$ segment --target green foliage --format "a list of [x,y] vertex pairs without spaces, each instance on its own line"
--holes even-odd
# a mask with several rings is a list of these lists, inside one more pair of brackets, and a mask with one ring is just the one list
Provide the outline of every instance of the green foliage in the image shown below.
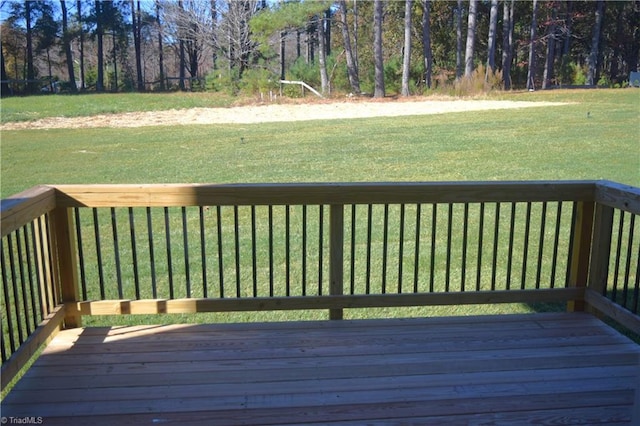
[[300,80],[314,87],[320,87],[320,74],[317,62],[311,63],[307,63],[304,58],[300,57],[293,64],[289,69],[287,74],[287,78],[293,80]]
[[275,73],[263,68],[253,68],[255,69],[250,69],[244,72],[243,77],[239,84],[240,90],[243,93],[251,95],[269,92],[271,90],[276,90],[279,86],[279,78]]

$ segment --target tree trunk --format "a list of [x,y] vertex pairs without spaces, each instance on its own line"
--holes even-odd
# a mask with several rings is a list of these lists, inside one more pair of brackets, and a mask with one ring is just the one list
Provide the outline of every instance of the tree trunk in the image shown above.
[[353,93],[358,94],[361,92],[357,68],[354,58],[350,37],[348,25],[346,0],[342,0],[339,2],[340,10],[340,14],[341,28],[343,37],[349,82]]
[[136,69],[137,90],[142,93],[145,89],[142,71],[141,54],[141,33],[140,22],[141,18],[140,5],[140,0],[137,1],[137,12],[134,4],[134,0],[130,0],[132,23],[132,29],[134,42],[134,46]]
[[513,54],[513,18],[514,0],[509,1],[505,0],[503,7],[503,41],[502,64],[502,70],[504,86],[504,90],[511,90],[511,66]]
[[68,29],[68,14],[65,0],[60,1],[62,16],[62,37],[64,48],[69,81],[69,87],[72,93],[77,93],[77,88],[75,80],[75,76],[73,58],[71,46],[70,35]]
[[465,53],[465,77],[470,77],[474,69],[473,59],[474,53],[475,36],[476,26],[477,0],[470,0],[469,10],[468,17],[468,23],[466,44]]
[[456,79],[462,77],[463,73],[463,66],[462,45],[463,47],[462,38],[462,0],[458,0],[457,5],[456,12]]
[[588,60],[588,70],[586,82],[587,85],[595,85],[597,81],[597,71],[599,48],[599,42],[604,12],[604,0],[598,0],[592,36],[591,51]]
[[423,53],[425,72],[425,85],[429,90],[431,87],[431,82],[433,62],[433,58],[431,46],[430,16],[431,0],[423,0],[423,10],[422,31]]
[[117,92],[119,87],[118,80],[117,56],[117,45],[115,28],[112,32],[113,52],[114,75],[114,86],[112,86],[111,90],[115,92]]
[[384,65],[383,63],[382,36],[383,4],[383,0],[375,0],[374,3],[374,48],[373,46],[374,56],[375,75],[374,94],[374,98],[381,98],[385,97]]
[[404,32],[404,49],[403,56],[402,79],[402,85],[401,92],[402,96],[409,96],[410,94],[409,86],[410,70],[411,48],[412,12],[413,0],[406,0],[405,3]]
[[321,82],[321,91],[324,96],[330,93],[328,73],[326,63],[327,52],[326,45],[325,26],[326,20],[323,13],[318,20],[318,37],[319,43],[318,56],[320,72]]
[[535,90],[535,81],[534,83],[535,75],[535,41],[537,33],[537,9],[538,7],[537,0],[533,0],[533,6],[531,26],[530,33],[529,56],[528,66],[527,83],[526,88],[531,91]]
[[[179,87],[181,91],[186,91],[185,78],[185,70],[186,66],[185,55],[185,47],[183,37],[181,33],[179,33]],[[184,10],[183,4],[182,0],[178,0],[178,6],[181,12],[185,11]]]
[[100,0],[96,0],[95,5],[96,11],[96,15],[97,53],[97,69],[96,92],[104,92],[104,62],[103,39],[103,28],[102,5]]
[[11,92],[8,82],[8,78],[5,65],[4,55],[2,47],[2,42],[0,39],[0,79],[3,83],[0,83],[0,97],[8,96]]
[[557,6],[553,2],[551,13],[551,22],[549,26],[547,40],[547,48],[545,64],[543,75],[542,89],[546,89],[550,87],[553,76],[553,68],[555,56],[556,32]]
[[77,11],[79,30],[79,57],[80,85],[80,89],[83,90],[85,89],[85,78],[84,55],[84,30],[82,24],[82,0],[77,0]]
[[33,38],[31,20],[32,0],[26,0],[25,3],[25,10],[26,32],[26,54],[27,56],[26,60],[27,72],[26,78],[28,81],[26,86],[27,88],[27,92],[32,93],[36,91],[36,88],[33,80],[35,80],[35,74],[33,60]]
[[286,44],[285,39],[287,34],[285,31],[281,31],[280,34],[280,79],[283,80],[285,79],[285,55],[286,51],[285,50]]
[[156,22],[158,26],[158,40],[159,70],[160,90],[165,91],[166,89],[165,81],[164,62],[163,48],[162,33],[162,28],[160,16],[160,4],[159,0],[156,0]]
[[485,81],[487,81],[490,74],[494,72],[496,67],[495,64],[496,38],[497,29],[498,7],[498,0],[491,0],[490,18],[489,29],[488,44],[487,65],[486,70]]

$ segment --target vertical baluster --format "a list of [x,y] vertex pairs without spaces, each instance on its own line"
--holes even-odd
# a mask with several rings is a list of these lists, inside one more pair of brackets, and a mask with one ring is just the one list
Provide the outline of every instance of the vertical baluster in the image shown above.
[[418,203],[416,206],[416,215],[415,236],[414,269],[413,292],[416,293],[420,290],[418,288],[419,276],[420,252],[420,245],[421,237],[420,239],[421,228],[421,204]]
[[398,286],[397,291],[399,294],[402,293],[403,269],[404,247],[405,220],[405,204],[401,204],[400,207],[399,242],[398,255]]
[[483,244],[484,229],[485,209],[485,203],[480,203],[479,217],[478,234],[478,253],[477,258],[476,281],[476,291],[480,291],[481,289],[482,268]]
[[435,277],[435,268],[436,250],[436,246],[437,216],[437,210],[438,204],[432,204],[432,218],[431,241],[430,271],[429,292],[434,293]]
[[37,295],[33,277],[34,272],[33,263],[32,248],[30,247],[29,228],[27,224],[23,228],[23,232],[25,253],[26,275],[29,286],[29,299],[31,311],[30,319],[32,320],[32,330],[36,329],[40,321],[38,317],[37,300]]
[[290,243],[290,206],[286,204],[285,209],[285,282],[286,280],[285,295],[290,297],[291,279],[290,273],[291,269],[291,258],[290,254],[291,250]]
[[187,222],[186,207],[182,206],[181,209],[182,222],[183,240],[184,261],[185,267],[185,271],[186,297],[189,298],[191,297],[191,290],[190,267],[189,249],[188,236],[188,229]]
[[356,241],[356,222],[357,218],[356,209],[357,206],[354,203],[351,207],[351,237],[350,270],[350,294],[353,295],[355,294],[355,271]]
[[128,209],[129,221],[130,233],[132,256],[132,262],[134,277],[135,296],[136,300],[140,300],[140,285],[138,265],[138,260],[135,228],[134,213],[133,208],[129,207]]
[[621,305],[625,308],[627,308],[628,300],[629,280],[631,272],[631,266],[632,254],[634,242],[635,220],[635,214],[630,214],[629,229],[627,248],[625,264],[625,269],[623,285],[622,297],[622,301]]
[[149,251],[149,255],[151,278],[152,294],[152,298],[157,298],[157,292],[156,271],[155,267],[154,246],[151,207],[146,207],[147,225],[148,235]]
[[94,236],[96,252],[96,256],[98,269],[99,287],[100,296],[101,300],[106,299],[105,295],[105,291],[104,272],[102,258],[102,249],[100,234],[98,212],[96,208],[92,209],[93,218],[94,232]]
[[173,270],[172,254],[171,245],[171,234],[170,227],[169,208],[165,206],[163,210],[164,212],[165,238],[166,244],[167,266],[168,279],[169,291],[169,298],[174,299]]
[[383,242],[382,265],[382,276],[381,293],[384,294],[386,293],[387,271],[388,244],[388,234],[389,212],[389,205],[385,203],[384,208],[383,235]]
[[546,227],[547,202],[542,202],[541,214],[540,233],[538,251],[538,258],[536,272],[536,277],[535,288],[538,289],[540,288],[541,275],[544,251],[544,246]]
[[638,248],[636,268],[633,294],[633,298],[631,307],[631,311],[635,314],[639,314],[640,283],[640,244]]
[[269,297],[274,297],[274,250],[273,227],[273,206],[269,204],[268,209],[268,226],[269,230],[268,235],[269,243],[268,241],[269,251]]
[[219,286],[219,298],[225,298],[224,285],[224,275],[223,252],[222,227],[221,216],[221,206],[217,205],[216,208],[216,225],[217,237],[218,259]]
[[257,257],[256,238],[257,240],[256,231],[256,209],[255,205],[251,205],[251,236],[252,258],[252,280],[253,288],[252,286],[253,293],[253,297],[258,297],[257,272]]
[[235,266],[236,288],[236,297],[241,298],[241,282],[240,259],[240,247],[239,224],[239,209],[237,205],[233,206],[234,220],[234,238],[235,260]]
[[447,229],[446,259],[445,278],[445,291],[447,294],[450,290],[451,264],[452,241],[453,223],[453,203],[448,203]]
[[373,206],[369,203],[367,213],[367,252],[366,257],[365,290],[365,294],[370,294],[371,280],[371,260],[372,238],[372,220]]
[[323,269],[323,256],[324,238],[323,233],[324,229],[324,206],[319,204],[319,219],[318,242],[318,295],[322,295]]
[[[3,319],[6,321],[6,327],[9,338],[10,355],[16,350],[15,337],[16,337],[14,333],[15,329],[11,306],[11,302],[10,287],[6,267],[5,250],[4,237],[0,242],[0,272],[2,276],[3,296],[5,306],[6,318]],[[7,241],[9,240],[9,236],[7,236]],[[2,335],[4,338],[4,329]],[[7,256],[11,256],[9,252]]]
[[491,289],[493,292],[496,288],[497,262],[499,247],[499,239],[500,217],[500,202],[496,203],[495,212],[494,236],[493,243],[492,269],[491,280]]
[[558,202],[557,206],[556,219],[553,250],[551,270],[550,284],[550,288],[555,288],[556,273],[557,269],[558,257],[559,245],[561,229],[562,215],[562,202]]
[[617,298],[617,293],[620,274],[620,267],[622,247],[622,242],[623,238],[624,228],[625,220],[624,222],[625,212],[620,209],[619,214],[618,231],[616,248],[615,261],[613,283],[611,295],[611,300],[615,302]]
[[20,300],[18,286],[18,281],[16,273],[15,256],[15,252],[12,241],[11,234],[9,234],[7,238],[7,247],[9,258],[9,271],[13,294],[13,312],[15,312],[16,322],[16,326],[18,333],[18,343],[22,344],[25,339],[22,319],[20,313]]
[[511,202],[511,209],[509,231],[508,254],[507,261],[506,280],[506,288],[508,291],[511,287],[511,280],[513,260],[514,237],[515,231],[516,209],[517,207],[515,202]]
[[82,296],[83,300],[88,300],[87,293],[86,271],[85,266],[84,245],[82,236],[80,212],[80,208],[74,208],[74,217],[75,221],[76,237],[78,253],[78,257],[80,273],[80,280]]
[[306,294],[306,287],[307,265],[307,206],[303,204],[302,209],[302,251],[301,256],[302,274],[301,278],[302,294],[304,297]]
[[114,250],[114,254],[116,270],[117,284],[118,295],[119,299],[124,299],[123,293],[122,276],[120,262],[119,242],[117,225],[116,210],[112,207],[110,210],[111,216],[112,234]]
[[202,282],[202,293],[204,298],[208,297],[207,267],[206,244],[205,218],[204,213],[204,206],[199,206],[198,213],[199,211],[199,224],[201,260]]
[[24,255],[22,247],[21,235],[20,228],[15,230],[16,250],[18,269],[18,273],[21,290],[22,302],[22,313],[24,316],[25,326],[27,337],[30,335],[33,329],[31,324],[29,310],[29,297],[27,293],[27,278],[25,274],[23,259]]
[[525,229],[523,243],[522,267],[521,276],[521,289],[525,290],[527,279],[527,267],[529,244],[530,233],[531,215],[532,206],[531,202],[527,202],[526,206],[525,223]]
[[468,237],[468,230],[469,208],[469,203],[464,203],[463,216],[463,233],[462,248],[461,271],[461,278],[460,291],[465,292],[466,272],[467,257]]
[[39,261],[39,247],[36,236],[37,234],[37,229],[36,224],[38,220],[37,218],[30,223],[31,231],[31,237],[32,251],[34,258],[33,273],[35,277],[37,297],[37,303],[39,307],[39,319],[43,320],[47,313],[46,308],[46,299],[43,293],[43,289],[41,284],[43,279],[40,268]]

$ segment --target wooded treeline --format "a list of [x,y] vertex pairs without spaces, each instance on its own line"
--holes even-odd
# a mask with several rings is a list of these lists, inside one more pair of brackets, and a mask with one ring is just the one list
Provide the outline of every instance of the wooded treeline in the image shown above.
[[[570,85],[625,86],[630,72],[638,70],[640,43],[640,1],[570,1],[459,0],[445,1],[417,0],[395,1],[376,0],[302,1],[231,0],[191,0],[35,1],[1,2],[2,21],[0,30],[2,95],[55,91],[121,91],[210,90],[257,93],[278,89],[280,80],[302,80],[325,93],[370,94],[376,96],[421,94],[431,90],[452,90],[463,93],[501,88],[522,88],[537,89]],[[294,95],[299,89],[287,88]]]

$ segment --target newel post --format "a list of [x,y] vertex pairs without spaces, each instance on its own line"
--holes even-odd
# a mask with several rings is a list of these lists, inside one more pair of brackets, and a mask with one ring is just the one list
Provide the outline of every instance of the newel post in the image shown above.
[[[344,277],[343,273],[344,265],[344,206],[341,204],[332,204],[330,207],[330,243],[329,247],[330,253],[330,268],[329,272],[330,278],[330,286],[329,290],[331,296],[338,296],[343,295],[343,281]],[[335,308],[329,310],[329,314],[330,320],[341,320],[343,317],[343,308]]]
[[[572,245],[570,249],[568,287],[586,288],[589,272],[589,268],[592,240],[594,213],[594,201],[581,201],[575,203],[574,212],[574,219],[572,227]],[[584,300],[574,300],[568,302],[567,309],[571,312],[584,310]]]
[[600,295],[605,295],[607,285],[612,236],[614,211],[613,207],[608,206],[596,203],[590,265],[588,283],[588,289],[594,291]]
[[51,226],[53,266],[55,271],[56,287],[60,295],[62,304],[65,304],[65,317],[64,322],[65,328],[81,327],[81,316],[78,310],[75,302],[79,301],[79,283],[77,267],[76,251],[76,243],[73,231],[73,216],[70,208],[58,207],[51,212]]

